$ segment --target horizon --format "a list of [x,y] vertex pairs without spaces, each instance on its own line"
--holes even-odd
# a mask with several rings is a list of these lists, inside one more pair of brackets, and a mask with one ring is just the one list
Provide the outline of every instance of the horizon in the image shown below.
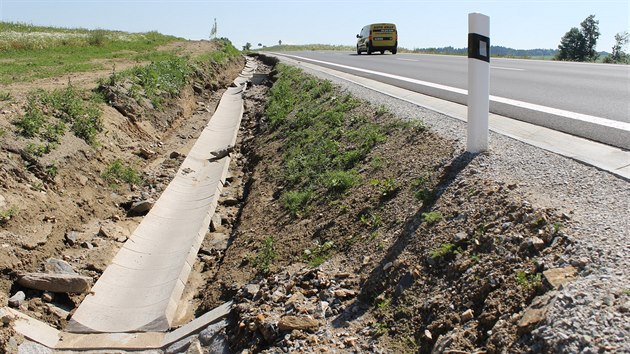
[[[585,1],[499,0],[474,1],[470,0],[402,0],[385,3],[369,0],[330,1],[278,0],[257,1],[247,0],[217,1],[195,0],[170,1],[164,0],[0,0],[0,21],[66,28],[103,29],[131,32],[147,32],[155,30],[161,33],[192,40],[208,39],[214,17],[217,21],[217,36],[229,38],[238,49],[248,42],[255,48],[259,42],[270,47],[281,41],[286,45],[322,43],[352,46],[356,44],[355,34],[367,23],[384,22],[395,22],[399,30],[400,46],[412,50],[416,48],[465,48],[467,44],[467,15],[471,12],[480,12],[490,16],[491,45],[521,50],[556,49],[563,35],[573,27],[580,27],[580,22],[592,13],[599,22],[600,35],[596,48],[598,52],[610,52],[614,41],[614,35],[629,30],[630,3],[626,0]],[[370,7],[361,20],[356,17],[357,6]]]

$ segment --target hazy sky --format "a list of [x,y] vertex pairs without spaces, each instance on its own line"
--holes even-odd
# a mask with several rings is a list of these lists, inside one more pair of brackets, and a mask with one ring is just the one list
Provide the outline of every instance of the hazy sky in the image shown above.
[[616,32],[630,31],[630,0],[531,0],[527,1],[509,0],[484,0],[401,1],[379,0],[350,1],[252,0],[229,0],[221,1],[199,0],[0,0],[0,20],[51,26],[113,29],[136,32],[143,32],[153,30],[190,39],[208,39],[213,20],[217,18],[218,36],[229,38],[239,48],[248,41],[255,47],[260,43],[267,45],[277,44],[279,39],[286,44],[301,44],[318,43],[355,45],[355,36],[365,24],[377,22],[392,22],[397,24],[399,32],[399,45],[407,48],[451,46],[464,48],[467,44],[467,13],[480,12],[490,16],[491,44],[521,49],[544,48],[557,48],[561,37],[572,27],[577,27],[589,14],[596,14],[601,34],[596,50],[611,51]]

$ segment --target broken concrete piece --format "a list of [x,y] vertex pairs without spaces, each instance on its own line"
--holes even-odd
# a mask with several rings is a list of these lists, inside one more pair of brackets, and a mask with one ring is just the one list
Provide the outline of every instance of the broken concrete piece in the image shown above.
[[56,274],[34,273],[28,273],[21,276],[18,280],[18,284],[25,287],[38,290],[62,293],[84,293],[90,290],[92,283],[92,278],[84,276],[68,274]]

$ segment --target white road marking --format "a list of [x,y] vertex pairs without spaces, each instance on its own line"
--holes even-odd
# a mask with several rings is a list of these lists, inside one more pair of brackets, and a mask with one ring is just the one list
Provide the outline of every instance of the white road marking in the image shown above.
[[407,61],[417,62],[420,60],[411,59],[399,58],[395,58],[398,60]]
[[490,68],[495,69],[507,70],[516,71],[525,71],[525,69],[513,68],[508,67],[490,66]]
[[[503,103],[514,106],[561,116],[609,127],[626,131],[630,131],[630,123],[622,122],[600,117],[583,114],[521,101],[490,95],[490,100],[496,102]],[[467,90],[415,79],[371,70],[323,61],[282,53],[272,53],[276,55],[291,57],[302,60],[343,68],[393,79],[430,87],[464,95],[468,94]]]

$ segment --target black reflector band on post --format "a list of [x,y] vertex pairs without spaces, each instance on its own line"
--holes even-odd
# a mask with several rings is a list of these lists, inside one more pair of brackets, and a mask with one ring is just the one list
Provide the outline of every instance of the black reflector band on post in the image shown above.
[[468,58],[472,58],[488,62],[490,61],[490,41],[489,37],[483,36],[479,34],[475,33],[468,33]]

